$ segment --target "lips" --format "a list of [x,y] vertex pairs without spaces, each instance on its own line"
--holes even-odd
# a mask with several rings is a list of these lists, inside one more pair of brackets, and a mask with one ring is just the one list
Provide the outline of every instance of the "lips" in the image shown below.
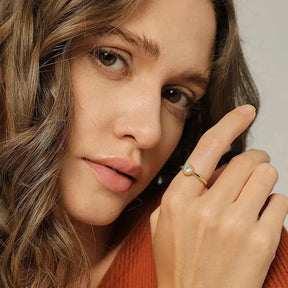
[[126,159],[117,157],[101,159],[84,159],[88,165],[93,171],[96,177],[105,187],[114,192],[123,193],[128,192],[134,182],[141,176],[142,170],[140,165],[135,164],[131,161]]

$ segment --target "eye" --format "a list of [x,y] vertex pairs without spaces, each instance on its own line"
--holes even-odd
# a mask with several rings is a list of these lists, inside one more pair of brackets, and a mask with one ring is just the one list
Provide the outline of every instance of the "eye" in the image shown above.
[[192,96],[178,88],[167,87],[162,89],[162,97],[174,105],[178,107],[177,108],[184,110],[189,109],[190,107],[193,103],[193,95],[191,92]]
[[123,73],[125,72],[128,66],[128,62],[127,61],[123,56],[118,53],[114,52],[114,51],[101,48],[97,48],[90,51],[89,52],[95,59],[99,65],[103,65],[104,66],[108,68],[106,69],[111,69]]

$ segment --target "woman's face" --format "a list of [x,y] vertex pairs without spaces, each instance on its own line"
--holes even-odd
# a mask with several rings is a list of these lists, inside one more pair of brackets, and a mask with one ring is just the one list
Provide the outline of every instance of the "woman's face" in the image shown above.
[[216,26],[213,7],[210,1],[184,0],[180,1],[174,0],[164,1],[146,0],[131,17],[112,33],[103,36],[100,40],[92,37],[86,39],[71,57],[72,94],[73,102],[72,129],[67,150],[64,157],[61,175],[62,202],[65,208],[72,217],[82,222],[97,225],[106,225],[114,221],[129,202],[139,195],[150,182],[167,160],[180,140],[189,106],[203,96],[209,76]]

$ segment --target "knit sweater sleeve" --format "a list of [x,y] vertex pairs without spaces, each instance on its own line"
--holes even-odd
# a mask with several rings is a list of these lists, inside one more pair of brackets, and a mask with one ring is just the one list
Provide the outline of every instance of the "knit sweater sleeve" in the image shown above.
[[[152,248],[151,235],[149,221],[144,221],[135,229],[134,229],[126,239],[124,244],[103,279],[98,288],[157,288],[157,281]],[[262,288],[288,288],[288,232],[283,228],[280,243],[274,260],[271,266],[266,279]]]
[[157,288],[157,281],[152,248],[150,225],[149,220],[146,219],[146,221],[142,221],[130,234],[124,241],[125,241],[118,254],[102,280],[98,288]]
[[285,228],[283,228],[282,231],[280,242],[277,250],[275,258],[270,267],[268,274],[264,283],[263,288],[287,288],[288,286],[288,234]]

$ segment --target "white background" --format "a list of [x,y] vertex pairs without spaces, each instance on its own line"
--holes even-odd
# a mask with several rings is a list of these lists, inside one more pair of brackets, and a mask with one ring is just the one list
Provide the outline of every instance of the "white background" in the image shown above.
[[[270,155],[272,159],[272,164],[278,169],[279,175],[279,180],[273,192],[288,194],[288,94],[287,90],[288,84],[288,0],[235,0],[241,38],[243,42],[244,51],[256,83],[260,92],[261,106],[257,119],[250,133],[248,145],[248,148],[257,148],[266,150]],[[288,216],[284,225],[288,228]]]

